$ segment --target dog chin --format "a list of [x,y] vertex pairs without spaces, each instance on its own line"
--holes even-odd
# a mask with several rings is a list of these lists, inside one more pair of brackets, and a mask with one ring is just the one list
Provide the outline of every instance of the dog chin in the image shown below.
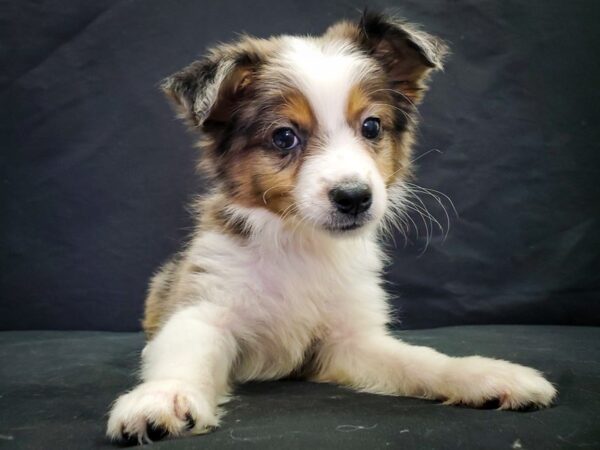
[[340,220],[339,218],[333,217],[328,222],[323,224],[322,228],[330,234],[336,236],[355,236],[363,233],[370,228],[374,221],[372,217],[360,217],[353,219],[348,219]]

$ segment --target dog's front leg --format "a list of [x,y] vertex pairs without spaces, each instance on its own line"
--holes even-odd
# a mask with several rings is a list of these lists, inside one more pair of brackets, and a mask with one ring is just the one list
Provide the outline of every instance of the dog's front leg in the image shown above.
[[114,440],[141,442],[171,436],[203,433],[218,424],[217,406],[220,400],[228,394],[229,371],[236,354],[235,340],[227,328],[227,312],[221,307],[206,302],[183,309],[172,316],[145,349],[142,355],[142,383],[134,389],[118,398],[111,410],[107,428],[107,435]]
[[557,393],[554,387],[536,370],[509,362],[476,356],[466,357],[450,357],[427,347],[409,345],[388,335],[382,330],[369,333],[353,333],[349,336],[334,338],[325,342],[318,356],[319,368],[314,377],[316,381],[335,382],[368,392],[418,397],[443,400],[448,403],[458,403],[477,407],[497,399],[502,409],[518,409],[529,405],[540,406],[549,406]]

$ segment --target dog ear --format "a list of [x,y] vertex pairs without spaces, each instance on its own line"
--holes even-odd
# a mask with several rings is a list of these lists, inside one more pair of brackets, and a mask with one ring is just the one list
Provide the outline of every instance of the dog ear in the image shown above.
[[207,57],[191,64],[180,71],[165,79],[161,85],[162,89],[173,102],[181,118],[185,119],[194,127],[223,124],[229,119],[236,104],[247,92],[251,84],[255,70],[261,59],[259,54],[249,42],[242,42],[235,45],[223,45],[212,50]]
[[392,88],[401,91],[412,103],[417,103],[421,100],[426,87],[426,83],[432,70],[443,70],[443,62],[449,51],[448,47],[442,40],[423,31],[416,26],[395,17],[365,11],[358,26],[358,37],[360,45],[366,50],[368,54],[379,60],[389,77],[392,84]]

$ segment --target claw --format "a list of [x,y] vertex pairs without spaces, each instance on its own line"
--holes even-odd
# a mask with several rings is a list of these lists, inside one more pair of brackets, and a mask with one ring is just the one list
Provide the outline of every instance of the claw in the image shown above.
[[189,430],[193,429],[195,427],[196,423],[196,422],[192,415],[188,412],[185,416],[186,422],[186,429]]
[[146,429],[146,434],[150,441],[156,441],[161,440],[168,436],[169,432],[164,426],[152,422],[148,422]]

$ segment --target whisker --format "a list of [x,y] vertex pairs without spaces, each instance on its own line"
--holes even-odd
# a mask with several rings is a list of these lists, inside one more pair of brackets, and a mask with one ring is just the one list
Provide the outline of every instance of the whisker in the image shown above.
[[397,106],[385,103],[372,103],[372,105],[377,106],[388,106],[397,110],[401,112],[407,120],[408,121],[414,124],[415,121],[413,117],[409,115],[406,111],[401,108],[397,107]]
[[420,116],[420,114],[416,105],[411,99],[402,92],[394,89],[388,88],[381,88],[370,92],[369,95],[379,92],[384,91],[390,91],[395,93],[399,95],[410,104],[411,108]]
[[[397,229],[403,236],[405,240],[405,246],[408,241],[408,233],[412,226],[417,236],[425,236],[425,244],[420,254],[424,254],[433,239],[435,229],[439,229],[443,236],[443,240],[447,239],[450,230],[451,220],[450,213],[447,207],[449,204],[453,214],[458,218],[458,213],[453,202],[448,195],[434,189],[426,188],[410,182],[403,181],[395,185],[399,191],[391,191],[389,199],[388,209],[382,221],[381,234],[393,237],[392,228]],[[431,211],[421,196],[423,195],[428,197],[443,211],[444,221],[439,220]],[[414,213],[420,217],[418,224],[413,218]],[[423,234],[421,232],[419,222],[424,228]],[[435,148],[430,151],[437,151]]]
[[417,208],[415,204],[411,202],[406,204],[405,207],[409,210],[411,210],[417,213],[421,219],[425,228],[425,235],[426,239],[424,251],[426,251],[429,245],[433,230],[429,226],[427,222],[426,217],[419,208]]
[[281,184],[283,185],[276,185],[269,188],[263,192],[262,197],[264,204],[267,205],[267,201],[266,197],[267,193],[273,189],[278,188],[289,187],[293,187],[293,185],[285,185]]
[[281,215],[281,220],[284,221],[292,214],[298,211],[297,209],[297,205],[294,201],[291,205],[284,209],[284,210]]
[[425,156],[433,152],[436,152],[440,154],[442,154],[444,153],[440,150],[436,148],[433,148],[411,160],[411,163],[413,163]]
[[[457,217],[459,217],[458,211],[456,209],[454,203],[449,196],[441,192],[434,189],[427,188],[417,185],[413,183],[406,182],[407,186],[411,189],[415,191],[420,192],[434,199],[435,201],[440,207],[444,212],[446,220],[446,230],[444,238],[445,240],[447,237],[449,232],[451,220],[447,209],[442,200],[442,198],[447,201],[450,205],[452,209],[453,214]],[[412,195],[415,195],[414,191]]]
[[426,193],[430,193],[432,192],[442,197],[449,202],[453,210],[454,214],[459,218],[459,214],[455,207],[454,203],[450,197],[446,194],[440,191],[430,188],[426,188],[413,183],[406,183],[416,188],[421,189]]

